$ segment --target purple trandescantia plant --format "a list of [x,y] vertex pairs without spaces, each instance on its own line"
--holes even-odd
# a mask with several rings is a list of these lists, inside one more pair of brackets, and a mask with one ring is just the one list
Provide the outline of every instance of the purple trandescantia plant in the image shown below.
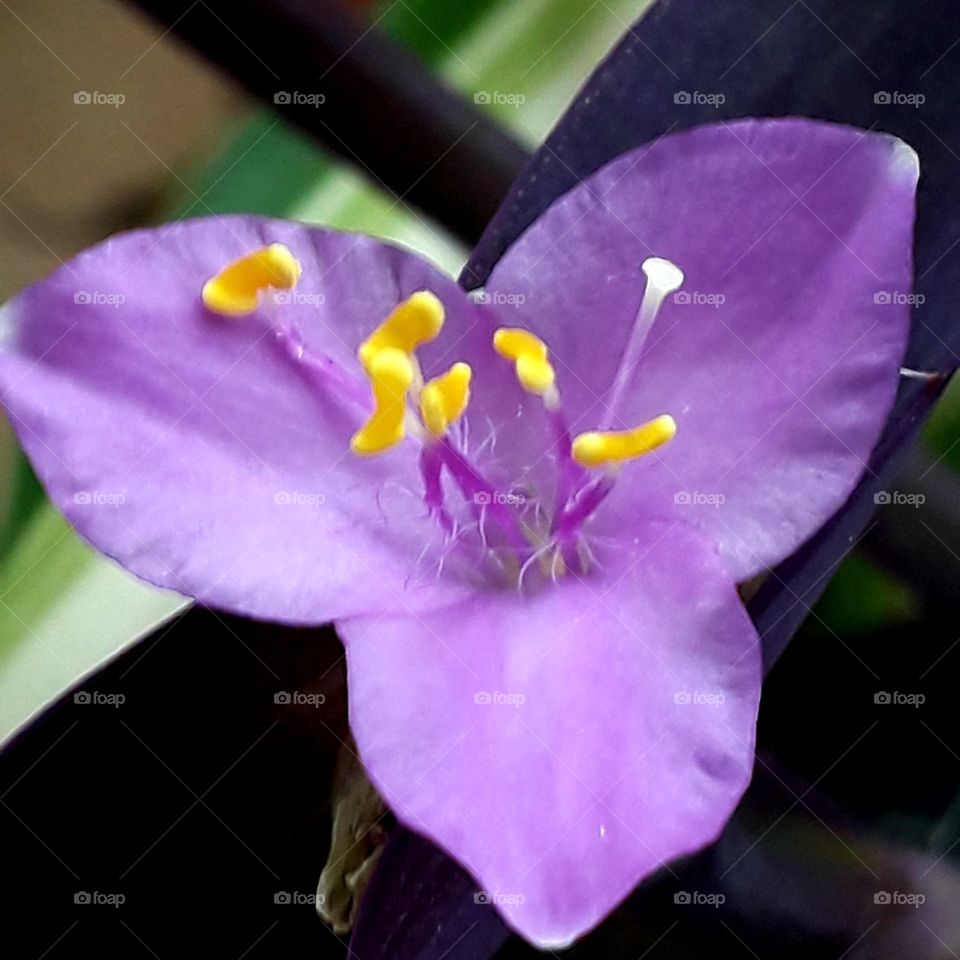
[[760,647],[736,588],[789,555],[839,508],[864,470],[893,399],[908,329],[916,154],[896,138],[813,121],[779,119],[708,126],[665,137],[608,164],[557,201],[502,257],[482,295],[469,296],[422,259],[374,239],[252,217],[199,220],[125,234],[83,254],[9,303],[3,314],[0,387],[13,424],[50,495],[83,535],[138,576],[220,608],[291,623],[335,622],[347,650],[351,724],[367,771],[400,820],[437,841],[467,867],[512,927],[541,947],[567,944],[601,920],[643,877],[716,838],[750,780],[760,682]]

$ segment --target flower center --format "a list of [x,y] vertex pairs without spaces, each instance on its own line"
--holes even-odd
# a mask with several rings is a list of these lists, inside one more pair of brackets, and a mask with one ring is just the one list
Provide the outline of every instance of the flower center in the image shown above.
[[[457,536],[457,527],[446,506],[442,478],[446,471],[477,516],[481,530],[489,519],[503,547],[512,552],[520,576],[535,560],[546,575],[555,578],[574,565],[589,565],[580,534],[585,523],[611,491],[621,466],[662,446],[673,438],[677,428],[674,419],[666,413],[626,430],[609,430],[626,395],[649,332],[666,297],[681,286],[684,276],[677,266],[663,258],[648,258],[641,267],[647,281],[631,335],[608,394],[604,428],[571,436],[564,416],[556,372],[546,343],[526,328],[496,328],[491,343],[496,353],[512,364],[518,385],[526,392],[541,399],[552,435],[557,477],[553,508],[547,511],[512,490],[499,490],[469,461],[463,445],[450,438],[450,428],[462,417],[469,403],[472,371],[468,363],[456,362],[447,372],[423,385],[415,349],[440,335],[444,320],[443,305],[430,291],[418,291],[398,306],[361,345],[357,355],[371,383],[375,410],[351,441],[353,452],[363,455],[383,453],[401,441],[409,431],[420,439],[425,504],[449,537]],[[420,422],[411,416],[407,403],[408,394],[419,408]]]
[[[648,335],[666,297],[681,286],[684,275],[674,263],[654,256],[640,265],[647,282],[631,333],[606,397],[606,412],[599,428],[571,437],[548,345],[528,329],[500,327],[493,334],[491,349],[512,365],[520,389],[542,400],[557,472],[552,506],[513,488],[504,491],[486,477],[467,454],[466,430],[457,427],[469,405],[473,368],[461,360],[425,383],[416,350],[440,336],[446,319],[442,301],[430,290],[417,291],[396,306],[358,347],[357,358],[372,393],[372,413],[351,438],[350,450],[361,458],[385,454],[410,435],[421,443],[420,467],[425,505],[451,544],[463,538],[466,527],[450,510],[442,478],[448,476],[465,503],[486,553],[495,559],[499,568],[522,585],[526,571],[537,568],[551,580],[573,569],[585,574],[594,560],[582,528],[612,490],[623,464],[658,449],[673,438],[678,426],[667,413],[625,430],[610,430],[625,398]],[[212,312],[233,317],[255,312],[268,291],[294,289],[302,269],[288,247],[273,243],[232,262],[203,286],[202,301]],[[277,326],[275,334],[288,355],[311,374],[350,382],[333,364],[308,353],[296,325]]]

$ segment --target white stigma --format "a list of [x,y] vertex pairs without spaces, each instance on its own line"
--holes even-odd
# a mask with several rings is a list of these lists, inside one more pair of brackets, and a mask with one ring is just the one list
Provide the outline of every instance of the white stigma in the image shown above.
[[635,355],[630,358],[631,368],[639,359],[643,345],[666,297],[680,288],[684,280],[684,274],[674,263],[663,258],[649,257],[641,265],[641,269],[647,278],[647,282],[631,339],[628,345],[628,354],[636,344]]
[[651,257],[642,262],[641,268],[648,281],[644,296],[644,302],[655,297],[658,307],[666,296],[680,288],[684,280],[684,274],[677,265],[667,259],[656,257]]
[[666,297],[680,288],[684,280],[684,275],[681,269],[671,261],[661,257],[650,257],[642,262],[641,269],[647,280],[642,299],[631,333],[606,400],[606,412],[602,420],[601,430],[614,425],[620,404],[635,368],[641,356],[646,340]]

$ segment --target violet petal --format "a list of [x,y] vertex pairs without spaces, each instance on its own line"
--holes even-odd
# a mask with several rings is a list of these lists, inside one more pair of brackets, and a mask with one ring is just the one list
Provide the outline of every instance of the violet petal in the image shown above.
[[[383,457],[362,460],[348,452],[349,437],[369,413],[369,392],[355,358],[356,347],[402,297],[427,286],[443,297],[452,326],[470,328],[474,309],[451,280],[414,255],[365,237],[256,218],[233,217],[198,220],[124,234],[86,252],[5,306],[0,357],[0,391],[12,422],[48,493],[82,535],[138,576],[216,607],[278,621],[317,624],[345,614],[390,608],[407,610],[449,601],[460,594],[455,580],[438,581],[432,568],[417,566],[418,554],[442,533],[423,505],[416,444],[405,444]],[[244,318],[226,318],[208,313],[198,297],[203,283],[232,260],[271,241],[285,243],[305,266],[297,289]],[[311,353],[305,362],[294,358],[296,338],[280,343],[273,329],[295,325]]]
[[633,553],[623,552],[616,566],[579,581],[572,573],[533,597],[494,593],[417,616],[363,616],[337,622],[347,650],[351,724],[367,771],[401,821],[438,842],[467,867],[513,929],[541,946],[565,945],[599,922],[641,879],[678,857],[706,845],[717,836],[749,781],[760,679],[760,646],[730,578],[707,542],[691,529],[677,522],[656,524],[642,532]]

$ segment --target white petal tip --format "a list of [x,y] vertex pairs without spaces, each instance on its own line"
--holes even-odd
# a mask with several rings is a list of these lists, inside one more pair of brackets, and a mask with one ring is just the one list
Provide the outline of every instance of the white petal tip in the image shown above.
[[920,161],[917,152],[911,145],[898,138],[893,138],[892,163],[892,171],[896,176],[901,177],[915,183],[919,179]]

